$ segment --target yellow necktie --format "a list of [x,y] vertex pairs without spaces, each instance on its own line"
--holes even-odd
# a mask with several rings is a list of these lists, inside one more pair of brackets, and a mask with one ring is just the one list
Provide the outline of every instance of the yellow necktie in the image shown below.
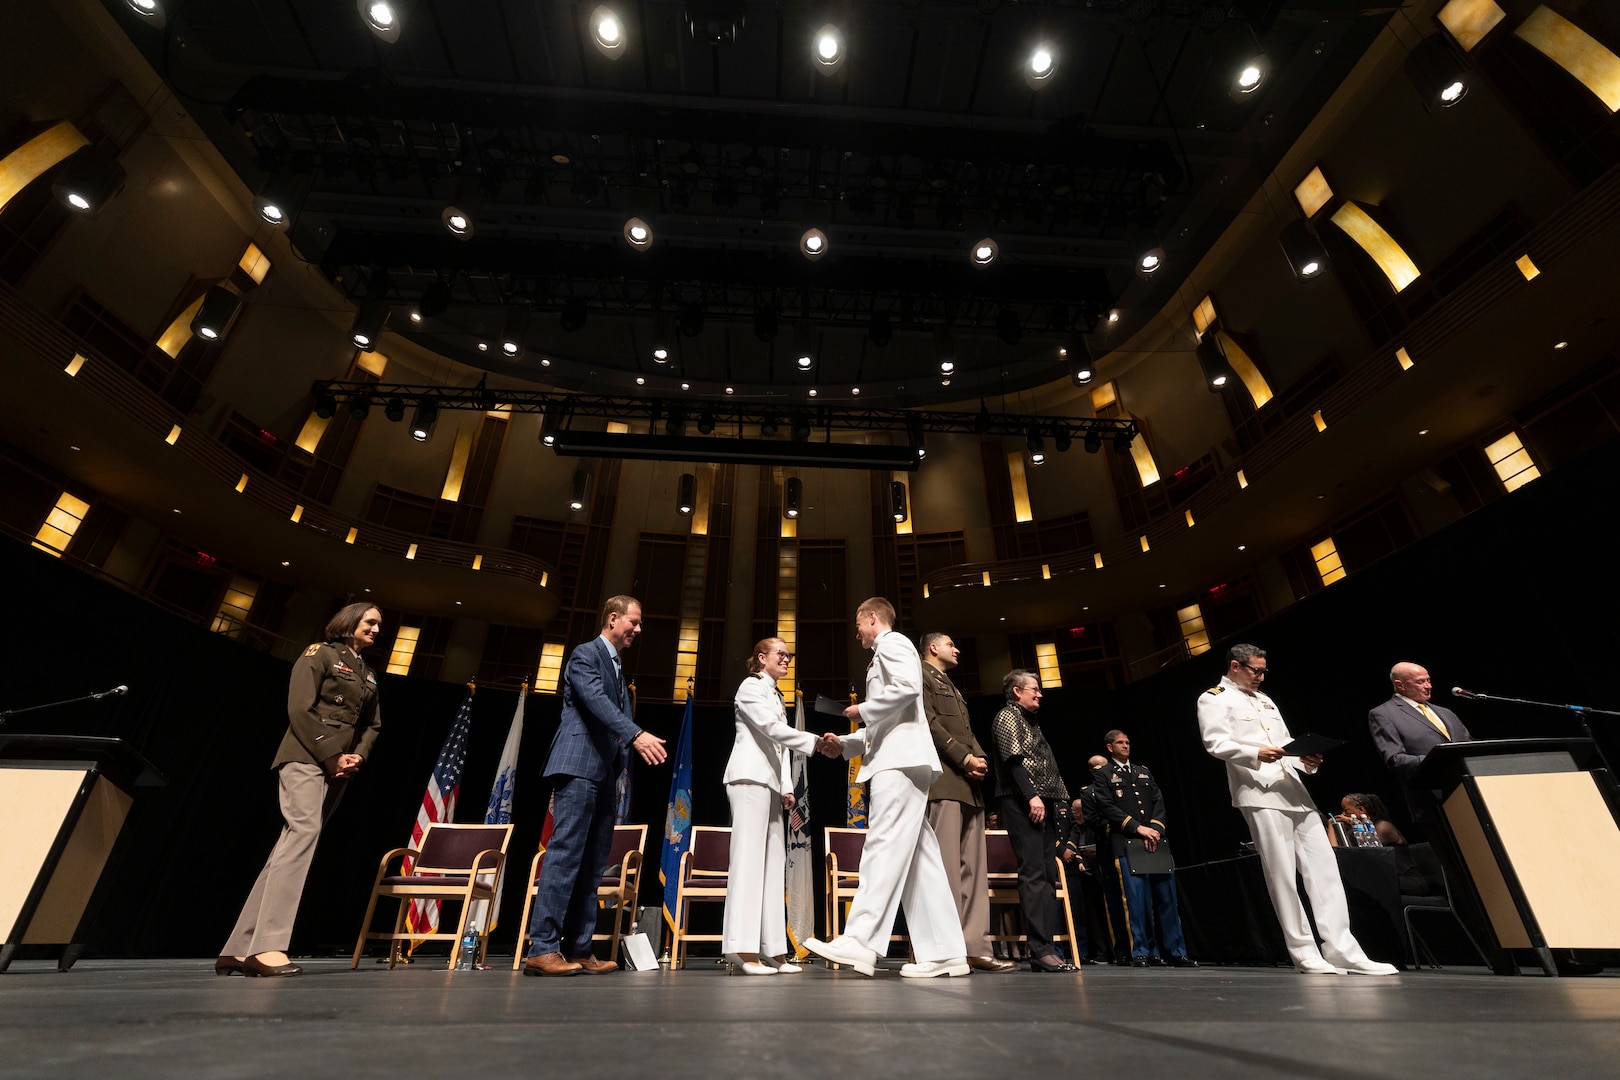
[[1418,707],[1423,716],[1449,741],[1451,738],[1449,730],[1442,720],[1424,703],[1418,703]]

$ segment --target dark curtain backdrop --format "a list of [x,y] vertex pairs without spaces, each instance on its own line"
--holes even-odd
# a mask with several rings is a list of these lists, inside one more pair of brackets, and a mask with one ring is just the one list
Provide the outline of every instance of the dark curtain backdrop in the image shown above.
[[[0,549],[10,603],[0,673],[0,705],[17,708],[128,683],[129,696],[15,719],[11,731],[112,735],[130,740],[169,776],[168,788],[141,793],[108,868],[84,939],[96,955],[207,956],[216,954],[279,828],[274,776],[267,766],[284,731],[287,664],[186,623],[20,544]],[[1425,663],[1440,686],[1603,707],[1620,706],[1615,677],[1617,599],[1609,524],[1620,446],[1609,446],[1290,608],[1242,636],[1269,650],[1271,692],[1295,733],[1311,730],[1349,739],[1310,786],[1324,808],[1349,791],[1374,791],[1405,821],[1404,801],[1369,745],[1364,716],[1389,693],[1387,669],[1401,659]],[[295,953],[345,952],[352,947],[379,856],[407,841],[430,771],[465,689],[461,686],[382,675],[383,732],[375,753],[324,834],[300,910]],[[1054,689],[1046,695],[1042,721],[1073,788],[1110,727],[1128,730],[1137,760],[1153,769],[1167,795],[1170,831],[1182,864],[1230,855],[1247,836],[1227,797],[1223,767],[1203,753],[1195,728],[1195,697],[1219,678],[1224,641],[1208,654],[1115,692]],[[523,899],[521,883],[537,843],[548,792],[539,774],[561,709],[559,696],[533,694],[527,707],[510,867],[496,947],[510,949]],[[457,821],[480,821],[516,700],[516,693],[481,690],[474,697],[474,717]],[[701,824],[726,824],[729,811],[720,781],[733,734],[729,708],[697,708],[694,725],[694,819]],[[1453,699],[1441,693],[1478,738],[1577,733],[1577,721],[1567,713]],[[633,817],[652,824],[645,902],[654,904],[670,769],[637,767]],[[813,829],[843,822],[843,765],[817,757],[812,764]],[[639,720],[674,745],[683,710],[679,705],[642,705]],[[987,694],[970,703],[983,742],[1000,698]],[[1599,717],[1599,742],[1611,759],[1620,753],[1620,735]]]

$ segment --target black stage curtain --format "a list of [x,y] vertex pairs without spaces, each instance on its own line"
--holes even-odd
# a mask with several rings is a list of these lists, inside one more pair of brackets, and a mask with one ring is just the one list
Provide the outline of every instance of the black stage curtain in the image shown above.
[[[10,607],[0,684],[0,704],[17,708],[128,683],[129,696],[16,719],[9,730],[120,736],[131,741],[169,776],[168,789],[141,793],[106,875],[84,940],[100,955],[207,956],[217,952],[280,826],[269,760],[285,728],[286,663],[212,634],[19,543],[0,548]],[[1364,715],[1388,694],[1387,668],[1401,659],[1423,662],[1440,685],[1613,708],[1620,700],[1612,675],[1617,647],[1615,582],[1604,537],[1620,459],[1618,444],[1605,447],[1269,619],[1242,636],[1268,649],[1277,675],[1268,687],[1295,732],[1312,730],[1349,739],[1310,786],[1324,808],[1349,791],[1376,791],[1405,827],[1404,801],[1370,746]],[[375,755],[330,824],[312,868],[293,949],[304,953],[351,949],[378,857],[408,839],[426,781],[465,689],[457,685],[382,675],[384,730]],[[1223,767],[1203,753],[1196,731],[1194,701],[1221,673],[1220,646],[1200,658],[1111,693],[1055,689],[1046,695],[1042,721],[1067,777],[1077,782],[1111,726],[1130,732],[1136,759],[1152,768],[1166,794],[1178,858],[1188,864],[1233,856],[1247,836],[1227,794]],[[533,695],[527,709],[507,888],[496,943],[511,943],[522,902],[521,882],[537,842],[548,794],[539,774],[561,707],[557,696]],[[457,820],[480,821],[516,699],[515,692],[479,691]],[[724,825],[729,811],[719,782],[734,731],[728,707],[696,710],[694,820]],[[1568,713],[1449,699],[1477,738],[1578,733]],[[670,773],[666,767],[636,769],[633,816],[652,825],[645,903],[658,903],[657,867]],[[843,764],[816,758],[812,766],[813,829],[843,822]],[[639,711],[643,726],[675,743],[683,706],[648,704]],[[1001,702],[992,693],[969,703],[982,741]],[[1599,741],[1611,758],[1620,752],[1620,737],[1601,727]]]

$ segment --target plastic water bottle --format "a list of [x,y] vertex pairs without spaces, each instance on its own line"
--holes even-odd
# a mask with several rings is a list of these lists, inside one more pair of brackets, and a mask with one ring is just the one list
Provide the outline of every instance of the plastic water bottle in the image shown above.
[[1359,814],[1357,827],[1360,840],[1359,846],[1366,847],[1379,846],[1376,829],[1367,816]]
[[457,970],[471,971],[475,968],[478,946],[478,935],[476,929],[469,926],[462,937],[460,952],[458,959]]

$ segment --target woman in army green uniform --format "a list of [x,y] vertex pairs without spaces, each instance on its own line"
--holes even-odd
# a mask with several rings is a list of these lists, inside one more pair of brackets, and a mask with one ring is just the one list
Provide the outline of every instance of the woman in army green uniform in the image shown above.
[[380,610],[364,602],[347,605],[328,621],[324,642],[311,645],[293,665],[288,701],[289,726],[272,765],[279,775],[279,797],[284,827],[215,966],[215,974],[278,977],[303,973],[286,955],[301,893],[322,827],[338,803],[348,782],[369,754],[380,728],[377,681],[359,653],[373,644],[381,628]]

